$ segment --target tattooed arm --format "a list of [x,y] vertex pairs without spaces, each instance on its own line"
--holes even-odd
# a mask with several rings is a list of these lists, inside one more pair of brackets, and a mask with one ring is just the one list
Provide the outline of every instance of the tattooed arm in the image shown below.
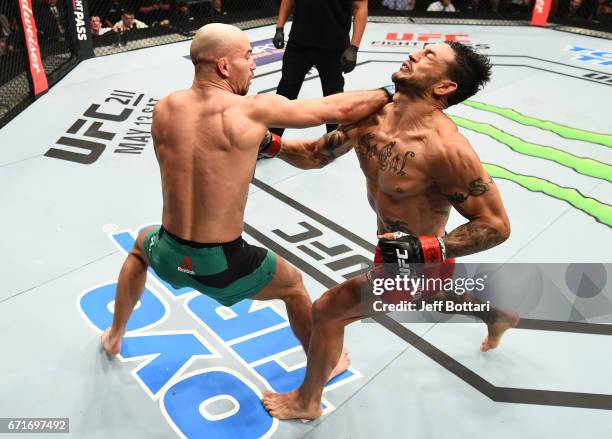
[[479,158],[465,137],[455,131],[445,142],[444,146],[431,161],[433,174],[440,189],[458,212],[470,221],[457,228],[443,238],[446,247],[447,257],[459,257],[479,252],[493,247],[503,242],[510,236],[510,224],[496,185],[483,168]]
[[340,156],[352,149],[353,145],[351,134],[355,131],[352,126],[340,126],[339,128],[329,133],[316,140],[283,140],[281,150],[278,157],[290,164],[301,169],[311,169],[320,168],[327,165]]

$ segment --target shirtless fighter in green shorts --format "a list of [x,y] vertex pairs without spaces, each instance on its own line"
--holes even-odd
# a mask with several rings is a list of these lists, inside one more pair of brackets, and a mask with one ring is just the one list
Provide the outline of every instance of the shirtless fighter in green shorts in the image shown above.
[[[120,352],[127,321],[143,292],[148,266],[153,267],[157,274],[175,287],[192,287],[229,307],[244,298],[259,300],[282,299],[286,305],[291,328],[306,350],[309,344],[311,327],[311,300],[306,292],[299,272],[285,261],[266,249],[250,245],[242,239],[243,219],[249,186],[258,155],[274,155],[280,147],[280,139],[267,133],[267,127],[307,127],[328,123],[348,123],[356,121],[381,108],[389,101],[390,94],[382,89],[333,95],[322,99],[293,101],[272,93],[246,97],[256,67],[247,35],[237,27],[216,23],[204,26],[197,33],[191,45],[190,54],[195,67],[195,76],[191,88],[172,93],[157,104],[154,112],[152,134],[161,174],[163,198],[162,226],[150,228],[140,233],[122,268],[118,282],[113,323],[101,336],[102,346],[111,357]],[[338,363],[336,373],[343,371],[349,364],[345,353]]]

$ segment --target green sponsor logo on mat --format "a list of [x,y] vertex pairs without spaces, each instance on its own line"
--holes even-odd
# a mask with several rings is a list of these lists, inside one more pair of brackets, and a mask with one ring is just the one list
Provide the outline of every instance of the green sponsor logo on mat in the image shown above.
[[[459,127],[485,135],[508,147],[517,153],[550,161],[571,169],[577,173],[607,182],[612,182],[612,165],[592,158],[579,156],[554,147],[529,142],[515,135],[506,132],[488,123],[479,122],[457,116],[450,116]],[[485,168],[491,177],[511,181],[530,191],[541,193],[565,202],[592,217],[597,221],[612,228],[612,206],[599,200],[585,195],[575,188],[563,186],[545,178],[521,173],[493,163],[484,163]],[[564,138],[599,145],[606,148],[612,148],[612,135],[565,126],[557,123],[528,116],[511,109],[473,101],[467,101],[463,104],[473,108],[498,115],[517,123],[554,133]]]

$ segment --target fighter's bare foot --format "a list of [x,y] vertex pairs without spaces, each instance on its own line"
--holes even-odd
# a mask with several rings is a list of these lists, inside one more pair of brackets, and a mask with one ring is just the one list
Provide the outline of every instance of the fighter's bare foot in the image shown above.
[[111,327],[109,327],[102,333],[101,338],[101,342],[104,349],[109,357],[114,357],[120,352],[122,339],[123,337],[118,334],[112,334]]
[[486,352],[497,347],[500,341],[502,336],[507,330],[516,326],[520,319],[519,315],[514,311],[502,310],[498,310],[498,319],[493,323],[488,325],[488,334],[483,341],[480,349],[482,352]]
[[335,367],[332,371],[329,378],[331,381],[331,379],[347,370],[350,365],[350,360],[347,351],[343,349],[343,350],[336,366]]
[[278,419],[306,419],[311,420],[320,417],[322,413],[321,403],[307,404],[300,400],[298,390],[287,393],[279,394],[269,391],[264,392],[262,401],[267,411],[274,417]]

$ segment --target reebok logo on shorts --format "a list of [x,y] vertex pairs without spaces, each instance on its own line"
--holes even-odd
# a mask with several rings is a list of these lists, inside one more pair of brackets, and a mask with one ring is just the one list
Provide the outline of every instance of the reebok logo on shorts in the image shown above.
[[183,258],[183,259],[180,266],[176,268],[178,271],[190,274],[195,275],[195,273],[192,269],[193,265],[192,260],[188,257],[187,256]]
[[150,253],[155,245],[157,239],[157,235],[153,235],[150,240],[148,249],[149,253]]

